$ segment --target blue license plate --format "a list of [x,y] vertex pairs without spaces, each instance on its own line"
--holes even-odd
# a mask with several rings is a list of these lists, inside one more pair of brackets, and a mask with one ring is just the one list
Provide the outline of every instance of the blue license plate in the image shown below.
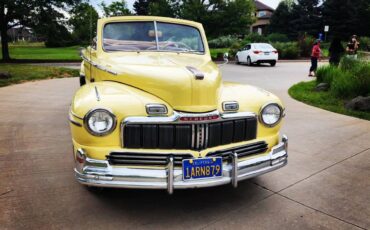
[[183,180],[188,180],[205,178],[220,177],[222,176],[222,158],[220,157],[215,157],[213,158],[209,158],[189,159],[183,160]]

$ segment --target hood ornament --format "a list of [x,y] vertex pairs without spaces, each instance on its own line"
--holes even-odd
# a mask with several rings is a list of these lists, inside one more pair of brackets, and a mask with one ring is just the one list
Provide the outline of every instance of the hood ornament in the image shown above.
[[197,68],[190,66],[186,66],[187,69],[194,75],[196,80],[203,80],[204,78],[204,73],[197,69]]

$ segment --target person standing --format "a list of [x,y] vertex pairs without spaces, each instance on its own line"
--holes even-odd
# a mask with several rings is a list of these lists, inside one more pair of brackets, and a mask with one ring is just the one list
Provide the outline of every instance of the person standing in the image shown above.
[[354,34],[349,42],[348,42],[346,50],[347,52],[347,56],[351,58],[357,59],[357,51],[359,47],[359,43],[360,44],[357,40],[357,36],[355,35]]
[[338,66],[341,58],[344,53],[345,49],[343,47],[341,43],[341,40],[337,37],[335,37],[332,42],[330,46],[329,51],[330,56],[329,63],[332,65]]
[[309,77],[314,77],[317,69],[318,64],[318,60],[319,60],[321,56],[321,52],[320,43],[321,42],[318,38],[318,40],[316,40],[313,46],[311,54],[311,66],[309,72]]

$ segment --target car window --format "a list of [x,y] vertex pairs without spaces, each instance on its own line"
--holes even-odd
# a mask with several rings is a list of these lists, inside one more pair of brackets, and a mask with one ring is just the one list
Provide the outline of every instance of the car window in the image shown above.
[[269,44],[256,44],[254,45],[256,49],[273,49],[273,47]]
[[251,49],[251,45],[246,45],[245,48],[245,50],[250,50]]
[[123,51],[138,50],[145,50],[156,49],[156,42],[154,26],[154,22],[125,22],[123,23],[110,23],[105,26],[103,32],[103,46],[105,50],[112,51],[119,50]]
[[159,50],[180,51],[185,51],[204,52],[204,48],[201,36],[199,30],[193,27],[185,25],[167,23],[157,22],[157,32],[159,44]]
[[153,51],[158,50],[163,51],[186,52],[204,52],[204,48],[201,35],[198,29],[193,27],[179,24],[164,23],[151,21],[152,22],[125,22],[109,23],[104,26],[103,33],[103,49],[109,51]]

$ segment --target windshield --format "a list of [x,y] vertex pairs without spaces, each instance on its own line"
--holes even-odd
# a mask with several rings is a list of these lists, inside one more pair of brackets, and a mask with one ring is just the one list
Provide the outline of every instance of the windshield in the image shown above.
[[112,23],[106,24],[103,30],[103,48],[107,51],[150,51],[157,50],[162,51],[185,52],[193,52],[202,53],[204,52],[204,48],[201,36],[199,30],[190,26],[177,24],[158,22],[121,22],[119,23]]

